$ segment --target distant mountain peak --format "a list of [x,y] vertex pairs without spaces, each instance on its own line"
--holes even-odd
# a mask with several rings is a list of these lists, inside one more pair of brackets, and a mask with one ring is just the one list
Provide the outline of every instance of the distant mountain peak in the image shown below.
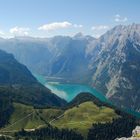
[[74,38],[83,38],[84,36],[82,32],[78,32],[80,33],[76,33],[74,36]]
[[106,33],[103,35],[110,34],[111,34],[115,36],[116,34],[116,37],[121,36],[119,35],[132,36],[136,33],[140,35],[140,24],[138,24],[132,23],[134,24],[126,25],[120,25],[116,26]]

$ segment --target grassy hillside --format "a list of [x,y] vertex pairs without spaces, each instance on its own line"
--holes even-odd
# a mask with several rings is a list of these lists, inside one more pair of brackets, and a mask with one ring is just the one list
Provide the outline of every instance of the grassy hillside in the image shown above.
[[68,109],[64,112],[64,116],[57,120],[53,122],[52,121],[52,126],[53,125],[59,128],[69,128],[78,130],[78,131],[83,133],[81,134],[87,134],[88,130],[92,125],[92,124],[96,123],[100,123],[111,122],[113,118],[117,118],[119,117],[115,112],[114,110],[108,107],[102,106],[100,106],[100,107],[94,104],[93,102],[89,101],[87,102],[85,102],[75,107]]
[[[82,135],[86,139],[90,140],[97,139],[97,137],[102,138],[113,140],[118,136],[129,136],[135,126],[138,125],[138,120],[134,117],[122,111],[117,109],[114,107],[100,101],[92,95],[88,93],[81,93],[70,103],[66,107],[62,109],[58,108],[42,108],[38,109],[31,106],[19,103],[13,103],[13,112],[11,116],[10,114],[9,124],[3,128],[3,133],[0,129],[0,134],[5,134],[10,133],[11,136],[15,136],[12,134],[18,134],[19,137],[24,139],[26,130],[26,136],[30,138],[33,137],[37,137],[41,139],[46,138],[55,138],[60,140],[66,137],[67,140],[71,137],[80,137],[81,140]],[[23,127],[25,130],[20,131]]]
[[11,115],[9,120],[9,124],[5,126],[4,131],[13,131],[23,129],[21,128],[28,129],[34,129],[42,126],[46,126],[48,122],[52,120],[56,116],[62,113],[62,110],[54,109],[35,109],[31,106],[18,103],[14,103],[13,105],[14,109],[14,111],[12,115]]
[[32,129],[37,127],[42,124],[44,124],[44,121],[42,121],[37,113],[37,110],[33,109],[33,107],[24,105],[22,104],[18,104],[14,103],[14,106],[15,110],[13,114],[11,115],[10,120],[9,119],[10,124],[14,124],[14,123],[16,124],[9,128],[11,129],[18,130],[22,128],[28,129]]
[[92,102],[90,101],[86,102],[85,102],[79,105],[66,110],[56,109],[50,108],[52,109],[35,109],[31,106],[24,105],[19,103],[14,103],[14,112],[11,116],[9,120],[9,124],[2,130],[8,131],[19,130],[23,128],[26,129],[33,129],[45,126],[47,126],[49,122],[52,126],[53,126],[57,127],[61,129],[62,128],[75,129],[85,135],[87,134],[88,130],[92,125],[94,123],[99,123],[111,122],[113,118],[117,118],[119,117],[114,111],[114,110],[108,107],[102,106],[98,106]]

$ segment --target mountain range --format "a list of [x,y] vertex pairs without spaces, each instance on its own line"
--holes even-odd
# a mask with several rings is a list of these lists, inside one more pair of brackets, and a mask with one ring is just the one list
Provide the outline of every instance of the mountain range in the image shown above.
[[57,36],[50,38],[43,38],[21,37],[17,37],[9,39],[0,39],[0,48],[8,52],[12,53],[19,62],[25,65],[33,72],[41,74],[47,77],[51,77],[60,78],[60,82],[78,83],[82,83],[87,84],[95,88],[102,93],[111,101],[118,106],[130,108],[139,111],[140,109],[140,87],[140,50],[140,24],[133,24],[128,26],[122,25],[117,26],[103,34],[100,38],[96,39],[90,36],[85,36],[79,33],[72,37],[64,36]]
[[[84,68],[89,66],[88,65],[88,61],[85,56],[85,50],[87,45],[93,38],[89,36],[83,36],[80,32],[78,35],[77,33],[74,37],[62,36],[56,36],[52,38],[42,38],[22,37],[18,37],[10,39],[1,39],[0,42],[0,48],[3,49],[8,52],[12,53],[18,61],[25,65],[33,72],[41,74],[47,76],[59,77],[63,77],[65,79],[69,79],[67,80],[73,82],[77,81],[78,82],[84,79],[83,77],[85,77],[84,75],[87,75],[87,69]],[[83,75],[83,76],[81,79],[81,75]]]
[[[23,139],[62,140],[113,140],[119,137],[130,137],[133,129],[140,124],[139,121],[139,117],[118,107],[128,107],[125,100],[119,105],[114,106],[108,102],[101,101],[90,93],[81,93],[75,97],[72,101],[68,103],[53,93],[47,88],[36,80],[36,79],[32,74],[33,72],[42,74],[46,76],[54,77],[63,78],[63,82],[74,82],[85,83],[95,87],[106,95],[112,102],[117,104],[118,101],[123,98],[128,98],[127,94],[130,96],[127,90],[118,86],[118,93],[114,92],[108,92],[109,88],[115,89],[115,81],[119,79],[112,77],[117,75],[124,79],[129,78],[131,82],[136,82],[137,84],[133,83],[135,91],[137,89],[139,84],[135,75],[137,69],[133,72],[130,68],[133,63],[133,68],[140,68],[137,62],[139,54],[135,50],[135,45],[130,45],[131,36],[130,38],[124,39],[124,45],[116,34],[113,36],[112,32],[119,30],[115,28],[123,28],[123,30],[131,27],[121,26],[120,27],[116,27],[106,34],[111,34],[109,38],[103,39],[105,35],[98,39],[95,39],[89,36],[84,36],[80,33],[71,38],[72,37],[63,37],[61,36],[50,39],[43,39],[25,38],[1,39],[1,49],[6,50],[7,52],[0,50],[0,139],[6,140]],[[33,69],[35,68],[42,62],[41,57],[45,58],[47,63],[43,62],[40,68],[44,66],[45,63],[48,68],[46,74],[40,69]],[[109,44],[109,41],[111,36],[118,39],[119,44],[111,40]],[[115,99],[116,95],[124,92],[125,90],[126,95],[119,96],[118,100]],[[138,110],[138,104],[135,99],[135,106],[130,106],[133,109]],[[24,63],[35,65],[34,68],[30,65],[25,64],[21,64],[21,60],[26,60]],[[61,44],[62,48],[61,53],[58,51],[59,43]],[[56,46],[54,44],[49,46],[48,41],[51,45],[52,40],[55,40]],[[36,53],[33,58],[30,54],[30,50],[33,56],[35,51]],[[69,39],[64,44],[65,38]],[[114,85],[109,83],[113,80]],[[130,76],[129,70],[132,72]],[[110,84],[110,88],[106,86]],[[131,100],[128,101],[132,105]],[[29,63],[26,58],[29,58]],[[52,55],[55,57],[51,59]],[[134,35],[132,32],[132,38]],[[20,60],[19,58],[25,58]],[[18,48],[22,50],[17,50]]]

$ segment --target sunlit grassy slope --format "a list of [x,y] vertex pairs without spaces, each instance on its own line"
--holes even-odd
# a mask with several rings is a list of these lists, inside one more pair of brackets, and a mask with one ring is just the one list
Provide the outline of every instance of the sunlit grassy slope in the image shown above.
[[[88,102],[81,103],[80,105],[70,108],[65,111],[64,111],[60,109],[35,109],[31,106],[25,105],[18,103],[14,103],[14,112],[11,116],[9,121],[9,125],[7,126],[6,126],[5,130],[10,131],[16,130],[20,130],[21,128],[28,129],[33,129],[38,128],[42,126],[46,126],[48,124],[47,123],[51,122],[51,125],[55,126],[61,129],[62,128],[75,129],[80,132],[84,135],[86,135],[88,131],[92,124],[97,123],[103,123],[112,121],[113,118],[115,118],[119,117],[115,112],[114,110],[108,107],[102,106],[99,107],[92,102],[90,101],[86,101]],[[59,117],[58,118],[58,119],[55,118]]]
[[91,101],[80,104],[80,105],[67,110],[65,112],[63,117],[57,120],[53,123],[53,125],[58,127],[59,128],[74,128],[81,132],[83,133],[81,134],[86,134],[88,130],[91,126],[92,124],[97,123],[103,123],[112,121],[113,118],[115,118],[119,117],[115,112],[113,109],[103,106],[99,107],[92,102],[89,102]]
[[28,129],[32,129],[37,128],[43,125],[47,125],[45,124],[50,121],[50,120],[54,118],[54,116],[59,115],[60,112],[61,114],[61,110],[53,109],[35,109],[31,106],[25,105],[18,103],[14,103],[14,112],[11,116],[9,122],[9,123],[4,129],[5,131],[18,130],[23,129],[21,128]]

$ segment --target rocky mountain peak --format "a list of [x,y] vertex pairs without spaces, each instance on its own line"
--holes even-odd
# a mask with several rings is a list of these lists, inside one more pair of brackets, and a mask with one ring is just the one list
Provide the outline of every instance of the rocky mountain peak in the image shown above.
[[140,24],[132,24],[130,25],[119,25],[113,28],[102,36],[100,36],[102,37],[98,39],[102,42],[104,41],[105,43],[106,41],[110,42],[117,39],[121,41],[128,39],[132,40],[135,39],[135,42],[140,36]]

